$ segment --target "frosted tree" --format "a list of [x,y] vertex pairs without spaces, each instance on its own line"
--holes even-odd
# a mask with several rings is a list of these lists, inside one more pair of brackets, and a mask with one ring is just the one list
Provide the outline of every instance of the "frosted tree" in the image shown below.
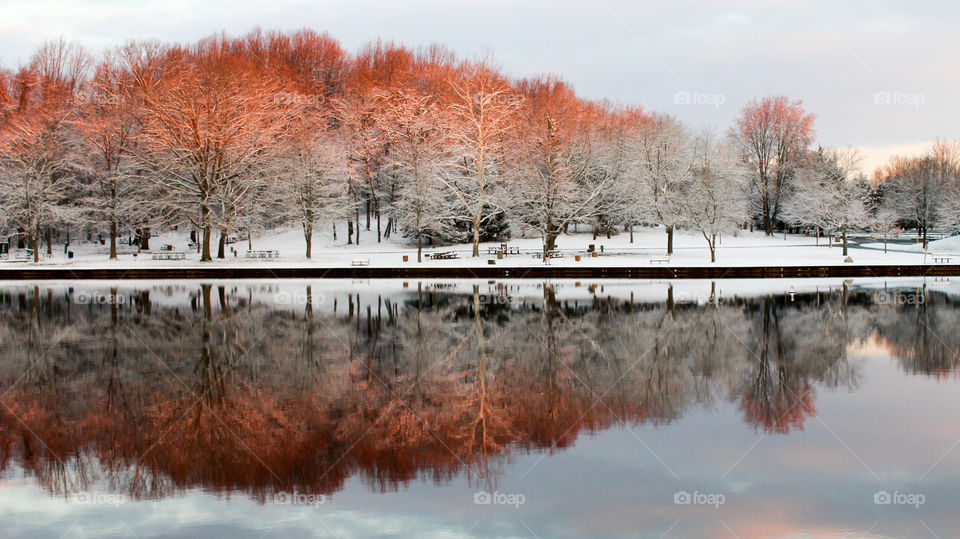
[[280,205],[284,210],[284,217],[292,219],[301,224],[306,244],[305,257],[312,258],[312,242],[315,226],[322,221],[334,221],[341,218],[349,218],[353,213],[347,188],[348,168],[347,156],[343,142],[331,133],[308,133],[290,147],[280,164],[280,179],[277,190]]
[[928,236],[930,228],[949,223],[956,223],[951,217],[951,194],[960,180],[960,157],[954,145],[938,141],[927,155],[912,158],[894,157],[874,175],[877,179],[885,184],[884,195],[890,197],[891,203],[905,223],[916,228],[926,250],[929,241]]
[[[382,90],[365,84],[359,84],[354,88],[350,89],[343,98],[335,103],[336,116],[343,134],[351,166],[348,184],[348,191],[352,198],[353,219],[347,221],[348,244],[360,242],[360,210],[366,201],[367,227],[369,231],[371,209],[378,214],[378,242],[382,238],[379,222],[379,188],[377,184],[386,154],[387,144],[387,136],[383,119],[386,95]],[[356,237],[352,236],[356,227]]]
[[511,192],[524,222],[539,231],[543,239],[543,252],[555,249],[557,237],[570,222],[588,218],[600,209],[598,201],[616,177],[611,171],[597,167],[592,157],[594,115],[576,99],[571,89],[563,83],[552,78],[523,81],[520,85],[525,97],[519,136],[514,155],[517,162],[514,168],[518,173]]
[[689,177],[680,194],[683,220],[701,233],[708,245],[712,262],[716,262],[716,251],[718,238],[722,232],[735,231],[748,215],[746,188],[747,173],[735,148],[730,144],[716,139],[710,132],[703,132],[694,141],[694,158]]
[[[58,41],[45,44],[33,57],[30,64],[15,75],[12,87],[18,106],[8,113],[0,127],[0,209],[10,223],[25,234],[36,263],[39,259],[39,242],[43,234],[42,227],[71,223],[77,215],[74,198],[77,192],[76,174],[80,168],[81,140],[71,121],[73,95],[82,82],[88,67],[89,60],[85,52],[76,45]],[[49,253],[51,243],[47,237],[47,248]]]
[[767,235],[772,235],[779,219],[782,205],[789,194],[792,177],[812,141],[815,116],[805,112],[800,101],[792,101],[782,96],[774,96],[748,102],[735,123],[734,134],[752,171],[752,212],[758,217]]
[[859,156],[855,150],[820,149],[811,157],[810,163],[798,173],[795,190],[785,204],[784,218],[789,222],[802,226],[818,228],[841,236],[843,244],[843,256],[848,255],[848,234],[851,230],[869,225],[869,214],[867,210],[867,197],[868,187],[865,179],[859,173]]
[[118,226],[133,213],[133,208],[142,194],[137,192],[136,170],[131,151],[135,142],[138,125],[134,114],[129,77],[112,53],[108,53],[96,68],[93,78],[74,96],[78,131],[82,134],[89,150],[86,154],[85,165],[94,180],[83,203],[85,212],[91,215],[93,222],[101,226],[105,225],[109,232],[110,259],[117,259]]
[[473,257],[479,257],[480,228],[484,222],[491,214],[484,215],[484,208],[493,203],[497,188],[509,174],[505,157],[515,118],[523,100],[507,83],[484,64],[464,68],[465,72],[450,79],[449,84],[453,94],[452,101],[448,108],[450,121],[446,124],[449,130],[448,134],[458,155],[454,162],[456,172],[442,181],[458,201],[461,213],[471,221],[473,230]]
[[667,255],[673,254],[673,239],[674,229],[681,222],[682,202],[679,191],[689,180],[693,158],[691,138],[685,127],[672,117],[657,115],[640,127],[634,142],[634,161],[637,172],[638,186],[634,191],[641,191],[636,198],[640,211],[648,214],[648,222],[664,225],[667,235]]
[[410,92],[397,92],[391,96],[387,110],[389,114],[389,135],[391,150],[387,163],[387,168],[396,180],[397,190],[394,211],[399,226],[404,232],[413,236],[417,243],[417,261],[422,262],[423,238],[433,238],[444,235],[452,229],[455,215],[449,210],[455,203],[444,183],[444,178],[451,173],[452,157],[449,151],[449,140],[440,120],[444,112],[434,98]]
[[183,220],[202,231],[200,260],[211,261],[210,241],[213,228],[219,227],[223,237],[239,209],[238,201],[251,201],[246,197],[270,155],[282,148],[278,143],[290,121],[288,107],[274,98],[283,90],[270,73],[230,51],[220,38],[212,38],[188,50],[151,51],[134,45],[126,50],[124,58],[136,81],[140,101],[141,141],[136,156],[158,188],[158,203],[169,221]]

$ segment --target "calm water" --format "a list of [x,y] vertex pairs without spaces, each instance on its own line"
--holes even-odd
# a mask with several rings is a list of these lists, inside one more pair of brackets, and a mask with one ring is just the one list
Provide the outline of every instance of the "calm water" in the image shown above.
[[253,537],[320,536],[741,537],[960,537],[959,285],[931,280],[699,282],[345,281],[212,282],[49,283],[0,285],[0,536],[192,536]]

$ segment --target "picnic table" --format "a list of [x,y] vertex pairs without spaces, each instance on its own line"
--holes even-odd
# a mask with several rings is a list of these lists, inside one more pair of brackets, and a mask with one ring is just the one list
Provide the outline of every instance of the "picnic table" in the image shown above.
[[940,253],[941,254],[933,254],[931,255],[935,263],[950,263],[952,256],[953,255]]
[[186,257],[186,253],[179,251],[162,251],[160,252],[152,253],[152,260],[184,260]]
[[362,258],[356,258],[358,259],[353,259],[351,263],[352,266],[369,266],[370,261],[368,260],[370,259]]
[[[20,250],[15,254],[15,259],[20,260],[30,260],[34,258],[34,253],[32,249],[26,249],[24,250]],[[50,257],[46,252],[41,252],[39,255],[39,259],[46,259]]]
[[505,255],[520,254],[520,247],[507,247],[503,246],[499,247],[489,246],[487,249],[487,254],[494,255],[502,251]]
[[245,253],[245,258],[279,258],[279,250],[250,250]]
[[447,251],[445,252],[439,252],[431,254],[427,254],[426,256],[435,260],[445,260],[456,259],[460,256],[454,251]]
[[663,257],[651,257],[650,262],[652,264],[667,264],[671,261],[669,256],[665,256]]

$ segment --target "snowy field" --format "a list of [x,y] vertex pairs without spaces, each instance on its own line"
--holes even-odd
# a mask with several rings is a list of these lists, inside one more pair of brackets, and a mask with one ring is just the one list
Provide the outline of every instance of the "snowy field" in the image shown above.
[[[303,233],[298,229],[286,229],[252,239],[252,250],[277,250],[280,258],[268,259],[247,259],[248,242],[244,240],[228,245],[226,258],[202,263],[206,266],[349,267],[355,259],[368,260],[371,267],[401,267],[405,266],[456,267],[486,266],[493,255],[488,254],[488,247],[499,247],[499,242],[482,243],[480,258],[471,257],[471,244],[458,244],[424,249],[424,254],[454,251],[459,257],[451,260],[432,260],[425,257],[422,263],[416,262],[416,246],[404,239],[389,239],[377,244],[375,232],[363,232],[360,245],[346,245],[343,235],[336,243],[326,234],[314,234],[312,259],[306,260]],[[602,235],[595,240],[590,233],[562,235],[556,243],[564,258],[550,260],[553,266],[602,267],[663,265],[676,267],[711,266],[710,253],[702,236],[688,231],[678,231],[674,237],[674,254],[664,262],[666,239],[664,230],[648,228],[635,230],[633,243],[629,243],[629,234],[621,233],[609,239]],[[795,235],[767,237],[761,232],[740,231],[737,235],[725,235],[719,242],[716,266],[816,266],[845,264],[841,246],[835,242],[831,248],[826,239]],[[190,267],[200,264],[200,254],[188,248],[189,238],[184,232],[170,232],[150,239],[152,251],[133,256],[128,246],[121,246],[118,260],[108,260],[109,247],[93,243],[72,243],[74,259],[68,259],[62,246],[38,264],[47,267],[102,268],[144,267]],[[882,242],[871,238],[852,239],[849,253],[854,265],[898,264],[903,265],[933,263],[932,254],[960,253],[960,235],[932,242],[926,256],[918,243],[910,242],[890,243],[889,252],[884,253]],[[539,237],[510,239],[507,245],[521,249],[521,254],[509,255],[495,263],[502,267],[540,265],[543,261],[533,256],[543,246]],[[164,244],[172,245],[174,250],[186,253],[186,260],[153,260],[151,253],[158,253]],[[15,249],[8,260],[0,261],[0,268],[31,266],[33,260],[17,260]],[[590,244],[603,251],[596,257],[588,256],[587,249]],[[216,243],[210,247],[216,257]]]

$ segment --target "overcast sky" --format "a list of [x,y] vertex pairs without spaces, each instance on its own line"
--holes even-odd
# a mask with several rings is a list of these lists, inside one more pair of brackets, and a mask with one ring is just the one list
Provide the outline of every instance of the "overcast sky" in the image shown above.
[[0,61],[10,68],[24,62],[43,40],[63,36],[97,51],[135,37],[188,42],[221,30],[240,35],[254,27],[288,30],[306,27],[330,33],[351,51],[378,37],[416,47],[439,41],[466,58],[490,52],[512,78],[555,72],[572,83],[582,96],[642,105],[648,109],[671,113],[694,126],[708,125],[725,131],[747,99],[780,93],[802,101],[817,117],[817,139],[823,145],[860,147],[867,171],[891,153],[918,153],[935,138],[960,138],[960,100],[956,94],[960,81],[960,4],[953,2],[867,2],[738,0],[734,1],[504,0],[271,0],[267,1],[111,0],[0,0]]

